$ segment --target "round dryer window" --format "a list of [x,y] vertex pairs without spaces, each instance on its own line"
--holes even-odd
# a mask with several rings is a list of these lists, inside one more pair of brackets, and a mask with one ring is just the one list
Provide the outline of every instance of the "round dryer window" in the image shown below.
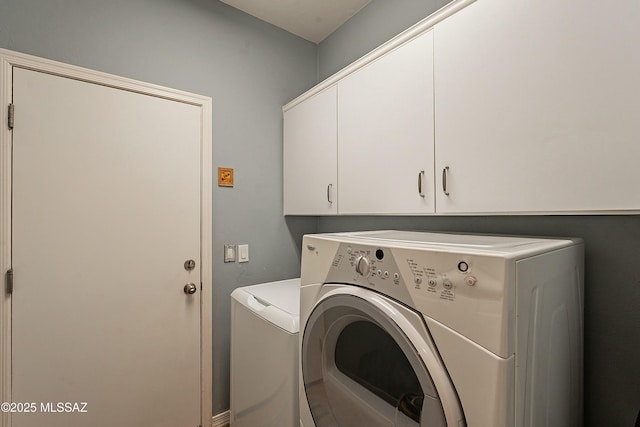
[[447,426],[465,425],[457,396],[444,366],[439,357],[421,316],[407,307],[374,292],[353,286],[339,286],[324,295],[313,308],[303,333],[302,348],[302,376],[308,404],[316,427]]

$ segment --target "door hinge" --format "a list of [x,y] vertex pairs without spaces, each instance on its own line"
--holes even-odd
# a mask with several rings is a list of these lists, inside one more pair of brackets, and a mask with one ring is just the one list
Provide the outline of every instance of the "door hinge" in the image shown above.
[[10,104],[8,108],[8,125],[9,129],[13,129],[14,127],[14,123],[15,109],[14,104]]
[[5,278],[6,284],[6,293],[8,294],[12,294],[13,290],[13,271],[14,270],[10,269],[6,271],[6,280]]

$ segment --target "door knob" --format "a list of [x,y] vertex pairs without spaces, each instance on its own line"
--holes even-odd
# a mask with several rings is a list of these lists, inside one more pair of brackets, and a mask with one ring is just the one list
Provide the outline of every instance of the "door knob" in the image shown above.
[[196,285],[193,283],[189,283],[184,286],[184,292],[189,295],[196,293],[197,289]]

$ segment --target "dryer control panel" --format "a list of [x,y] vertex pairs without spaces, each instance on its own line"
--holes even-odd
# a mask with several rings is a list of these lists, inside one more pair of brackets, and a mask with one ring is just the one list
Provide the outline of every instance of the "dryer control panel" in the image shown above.
[[402,274],[389,248],[342,243],[336,252],[325,282],[353,284],[376,290],[411,305],[410,297]]
[[[434,298],[454,302],[457,293],[466,288],[473,288],[478,285],[479,290],[472,293],[480,297],[489,286],[495,298],[496,279],[500,283],[497,287],[502,288],[504,261],[498,258],[492,261],[490,257],[483,257],[445,252],[408,249],[341,243],[335,254],[326,281],[331,282],[355,284],[376,289],[384,293],[394,289],[393,285],[407,288],[411,294],[427,294]],[[497,266],[499,273],[494,272]]]

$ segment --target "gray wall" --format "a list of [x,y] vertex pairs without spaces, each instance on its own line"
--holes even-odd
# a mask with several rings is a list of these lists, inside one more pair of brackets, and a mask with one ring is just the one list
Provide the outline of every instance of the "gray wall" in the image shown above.
[[[215,187],[213,196],[214,364],[214,414],[229,408],[229,294],[235,287],[267,281],[299,276],[299,253],[301,233],[315,231],[316,219],[292,218],[286,223],[282,213],[282,123],[281,106],[316,83],[316,46],[214,0],[1,0],[0,5],[0,47],[213,97],[213,166],[235,167],[236,186],[232,189]],[[248,243],[250,247],[250,262],[245,264],[223,264],[223,243]]]
[[406,29],[415,24],[441,7],[447,4],[452,0],[374,0],[353,17],[344,25],[320,43],[318,47],[318,73],[320,80],[323,80],[364,55]]
[[[592,427],[611,426],[632,427],[640,408],[640,271],[638,267],[640,252],[640,216],[510,216],[500,217],[328,217],[319,219],[318,232],[384,229],[449,230],[449,231],[582,237],[586,243],[585,301],[585,425]],[[387,39],[428,15],[441,3],[437,1],[405,0],[399,1],[373,0],[373,2],[319,46],[319,74],[323,78],[337,71]]]

